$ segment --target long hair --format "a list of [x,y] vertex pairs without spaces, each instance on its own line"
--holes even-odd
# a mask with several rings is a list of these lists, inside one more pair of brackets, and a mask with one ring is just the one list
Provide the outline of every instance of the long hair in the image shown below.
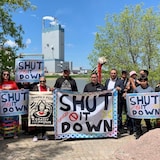
[[1,83],[5,82],[4,81],[4,80],[3,76],[4,72],[8,72],[9,74],[8,80],[10,80],[10,72],[7,70],[3,70],[1,73]]

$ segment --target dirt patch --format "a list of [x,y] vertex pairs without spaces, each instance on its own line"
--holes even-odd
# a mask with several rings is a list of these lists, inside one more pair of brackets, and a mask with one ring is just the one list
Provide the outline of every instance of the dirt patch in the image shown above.
[[158,160],[160,156],[160,128],[155,128],[157,129],[150,130],[150,131],[146,133],[138,139],[137,140],[133,139],[124,144],[124,146],[123,146],[116,151],[115,152],[114,156],[119,160]]

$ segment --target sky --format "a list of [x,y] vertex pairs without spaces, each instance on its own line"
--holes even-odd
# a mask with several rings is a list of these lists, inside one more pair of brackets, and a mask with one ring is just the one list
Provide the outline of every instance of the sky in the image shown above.
[[[42,54],[42,20],[44,16],[49,16],[56,17],[59,24],[61,24],[65,31],[65,43],[64,41],[65,49],[65,61],[73,61],[73,69],[81,67],[84,69],[92,69],[90,63],[87,56],[91,53],[94,48],[95,37],[95,33],[98,32],[98,26],[105,26],[105,16],[109,14],[118,14],[124,10],[125,6],[132,5],[141,4],[139,3],[144,3],[144,8],[148,8],[152,7],[157,8],[160,4],[160,0],[111,0],[56,0],[30,0],[31,4],[36,6],[38,8],[34,11],[30,10],[24,11],[20,10],[16,11],[13,15],[13,20],[17,25],[21,24],[25,33],[23,36],[23,40],[27,47],[25,49],[17,51],[19,55],[20,53],[35,54]],[[7,44],[14,45],[14,42],[10,39]]]

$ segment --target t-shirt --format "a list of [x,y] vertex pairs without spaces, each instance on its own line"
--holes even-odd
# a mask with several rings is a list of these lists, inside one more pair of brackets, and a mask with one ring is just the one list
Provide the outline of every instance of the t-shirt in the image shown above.
[[62,83],[61,88],[63,90],[72,90],[71,88],[71,84],[70,83],[67,79]]
[[18,90],[19,89],[17,85],[14,81],[10,80],[11,81],[6,81],[2,82],[2,83],[0,87],[0,89],[5,90]]

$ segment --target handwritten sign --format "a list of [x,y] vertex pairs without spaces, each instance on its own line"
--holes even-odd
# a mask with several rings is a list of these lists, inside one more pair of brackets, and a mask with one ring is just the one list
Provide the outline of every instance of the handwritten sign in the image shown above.
[[149,93],[135,93],[127,94],[126,98],[127,102],[128,115],[133,118],[138,118],[143,119],[143,118],[147,119],[156,118],[160,118],[160,93],[158,92],[151,92]]
[[44,75],[44,60],[42,59],[16,59],[15,68],[16,73],[15,74],[15,81],[18,82],[38,82],[40,77]]
[[28,125],[31,126],[53,126],[53,93],[51,92],[30,92],[29,95],[29,118]]
[[108,137],[117,137],[117,92],[108,91],[98,92],[93,92],[80,94],[63,92],[58,91],[54,93],[54,108],[55,114],[54,112],[55,122],[55,135],[56,139],[63,138],[85,138]]
[[0,115],[3,116],[16,115],[20,115],[27,114],[28,112],[28,99],[29,91],[25,89],[26,90],[4,90],[0,91]]

